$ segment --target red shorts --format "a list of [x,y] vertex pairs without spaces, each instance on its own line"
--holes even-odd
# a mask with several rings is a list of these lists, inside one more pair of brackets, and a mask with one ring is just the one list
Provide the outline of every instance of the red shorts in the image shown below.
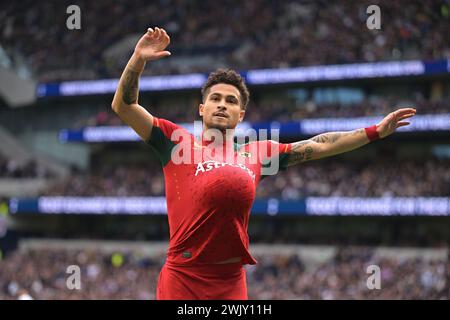
[[166,262],[161,271],[159,276],[156,295],[156,300],[248,300],[245,269],[241,263],[219,264],[192,266],[184,266],[174,265]]

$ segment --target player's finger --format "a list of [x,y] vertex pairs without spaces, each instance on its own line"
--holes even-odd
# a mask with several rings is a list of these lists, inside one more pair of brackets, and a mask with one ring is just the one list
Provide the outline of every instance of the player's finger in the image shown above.
[[163,40],[167,41],[168,36],[165,30],[161,28],[160,30],[161,34],[161,39],[165,39]]
[[153,28],[148,28],[147,34],[145,34],[149,37],[151,38],[149,39],[154,39],[156,36],[156,32],[154,28],[152,29]]
[[168,51],[160,51],[162,52],[158,52],[156,55],[156,56],[158,59],[161,58],[166,57],[171,55],[172,54]]
[[407,108],[401,108],[396,111],[406,111],[404,110],[412,111],[416,111],[416,109],[414,108],[409,107]]
[[161,35],[161,32],[159,28],[157,27],[155,27],[156,33],[156,38],[159,39]]
[[402,120],[408,118],[409,118],[415,115],[415,113],[409,113],[404,115],[403,115],[398,118],[398,120]]
[[411,124],[408,122],[400,122],[398,123],[397,124],[397,128]]
[[169,45],[170,42],[170,37],[164,29],[161,29],[164,37]]
[[416,110],[413,108],[402,108],[404,109],[400,109],[395,112],[398,115],[402,115],[408,113],[416,113]]

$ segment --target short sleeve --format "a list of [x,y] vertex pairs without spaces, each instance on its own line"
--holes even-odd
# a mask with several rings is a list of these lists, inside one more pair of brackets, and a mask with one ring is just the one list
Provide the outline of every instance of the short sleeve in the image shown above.
[[183,128],[170,121],[161,118],[153,117],[153,126],[151,135],[150,139],[144,141],[152,148],[159,158],[164,166],[170,161],[172,149],[173,149],[177,142],[172,140],[173,134],[176,130],[182,130],[183,134],[184,133],[188,132]]
[[263,146],[260,146],[260,157],[262,164],[262,172],[261,174],[262,178],[269,175],[273,175],[280,171],[286,170],[288,166],[288,160],[289,154],[291,150],[291,144],[285,144],[270,140],[262,141]]

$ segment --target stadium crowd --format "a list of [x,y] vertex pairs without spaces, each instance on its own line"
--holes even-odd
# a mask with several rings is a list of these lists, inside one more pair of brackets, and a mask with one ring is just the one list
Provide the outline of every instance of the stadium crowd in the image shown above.
[[47,178],[51,176],[51,173],[43,168],[37,164],[35,160],[31,160],[24,164],[20,164],[16,162],[13,158],[7,158],[0,154],[0,178],[12,178],[16,179],[27,178]]
[[[259,257],[259,264],[252,268],[248,276],[249,288],[249,296],[259,299],[322,299],[326,300],[349,299],[450,299],[449,283],[450,265],[445,261],[427,261],[423,259],[386,258],[374,257],[370,250],[348,247],[338,252],[334,258],[311,271],[302,267],[302,261],[294,255],[288,256],[272,256],[268,255]],[[366,272],[368,265],[378,265],[381,270],[381,290],[368,290],[367,285],[368,274]]]
[[[152,68],[147,68],[145,74],[173,74],[191,72],[205,72],[219,66],[241,69],[362,62],[369,61],[449,58],[450,53],[446,33],[450,26],[449,12],[450,6],[446,0],[432,0],[401,2],[382,0],[377,2],[382,12],[382,30],[369,30],[366,25],[368,6],[374,2],[367,0],[356,3],[350,0],[331,3],[324,1],[283,1],[257,0],[243,3],[238,0],[229,0],[194,2],[186,0],[162,0],[155,2],[120,0],[111,3],[107,2],[82,0],[77,1],[81,14],[81,30],[70,30],[66,29],[67,8],[73,2],[65,1],[39,3],[28,0],[24,1],[1,2],[0,8],[1,44],[11,56],[22,55],[40,81],[76,80],[115,77],[119,75],[135,44],[134,40],[129,43],[129,51],[118,56],[113,56],[116,44],[131,35],[141,35],[149,27],[160,26],[166,29],[171,37],[170,51],[174,54],[171,58],[152,64]],[[220,8],[229,8],[225,14]]]
[[[249,299],[277,300],[290,299],[450,299],[450,264],[448,258],[428,259],[423,256],[406,258],[399,256],[385,257],[374,255],[372,248],[356,247],[340,248],[335,255],[328,260],[312,267],[306,267],[304,260],[295,254],[271,254],[255,255],[259,263],[253,266],[246,266]],[[111,253],[105,253],[91,249],[81,250],[37,249],[29,251],[15,251],[0,262],[0,299],[36,299],[40,300],[57,299],[135,299],[143,300],[155,299],[156,282],[161,268],[164,262],[164,256],[150,257],[132,251]],[[380,289],[370,289],[366,286],[369,275],[366,270],[369,265],[378,265],[381,271]],[[79,266],[81,271],[80,288],[71,290],[66,286],[71,273],[65,272],[70,265]]]
[[[268,198],[275,197],[287,200],[297,200],[304,197],[315,196],[379,197],[388,196],[401,196],[410,197],[423,196],[427,197],[450,196],[450,165],[449,160],[436,158],[429,158],[425,160],[399,159],[393,162],[391,157],[379,155],[372,161],[353,159],[349,161],[342,158],[330,158],[306,163],[302,165],[291,167],[275,176],[264,179],[257,190],[257,198]],[[92,168],[90,172],[75,172],[69,177],[55,185],[44,194],[49,195],[82,196],[164,196],[164,178],[159,164],[122,164],[117,166],[107,165]]]
[[[347,0],[331,3],[324,1],[219,0],[214,1],[165,0],[153,1],[135,0],[99,1],[77,0],[81,13],[81,30],[66,29],[68,0],[39,2],[24,0],[0,2],[0,51],[14,58],[13,63],[25,62],[39,82],[89,79],[116,78],[120,75],[137,39],[148,27],[161,26],[171,35],[171,57],[149,64],[143,75],[174,74],[211,71],[218,67],[229,67],[238,70],[413,59],[450,59],[450,47],[446,30],[450,30],[450,0],[395,1],[378,0],[382,15],[382,30],[368,30],[366,8],[374,2],[367,0],[357,2]],[[250,299],[450,299],[450,252],[446,259],[430,260],[425,258],[381,257],[374,254],[374,248],[346,247],[326,262],[312,268],[298,255],[270,254],[255,256],[260,264],[246,267]],[[156,282],[165,256],[149,257],[137,252],[104,253],[93,249],[77,250],[40,249],[27,251],[18,250],[0,258],[0,299],[155,299]],[[256,197],[295,200],[311,196],[386,197],[450,197],[450,160],[437,158],[395,158],[390,153],[366,159],[333,157],[296,166],[261,182]],[[164,176],[158,163],[132,164],[124,161],[121,165],[102,164],[83,171],[74,168],[72,174],[46,191],[41,195],[88,196],[164,196]],[[357,103],[316,103],[312,95],[303,100],[281,94],[271,100],[269,95],[253,94],[245,118],[247,122],[269,121],[295,121],[314,118],[338,118],[386,115],[404,101],[380,93]],[[81,100],[82,108],[61,99],[59,111],[45,102],[37,108],[2,110],[2,124],[15,132],[84,127],[124,125],[107,103],[93,101]],[[199,120],[196,107],[201,97],[166,102],[143,92],[140,100],[154,115],[179,123]],[[23,165],[0,155],[0,178],[25,178],[48,177],[48,173],[33,161]],[[407,91],[419,115],[449,113],[450,101],[415,96],[413,84]],[[368,290],[366,267],[372,264],[380,265],[382,271],[381,290]],[[69,265],[80,265],[82,277],[80,290],[68,290],[67,283]],[[6,199],[2,199],[2,210],[7,213]],[[278,240],[286,236],[280,232]]]
[[[340,118],[378,116],[383,116],[388,114],[396,108],[405,107],[405,103],[400,103],[393,99],[379,97],[376,99],[370,100],[366,99],[360,103],[353,103],[349,104],[335,103],[320,104],[309,101],[303,103],[287,102],[277,99],[278,101],[262,99],[256,102],[250,101],[246,111],[244,120],[251,123],[266,121],[278,121],[282,122],[293,121],[301,121],[302,119],[325,118]],[[147,109],[154,115],[169,120],[176,123],[191,123],[196,120],[202,120],[198,115],[197,107],[201,100],[191,101],[191,106],[184,103],[170,105],[162,104],[151,104]],[[112,126],[125,125],[115,113],[110,108],[103,105],[93,105],[91,114],[78,116],[72,123],[72,129],[78,129],[90,126]],[[416,107],[418,115],[431,114],[442,114],[450,113],[450,103],[447,99],[433,102],[429,100],[421,99],[417,99],[407,105]]]
[[160,196],[164,194],[164,178],[160,166],[155,161],[151,165],[147,164],[120,165],[118,166],[102,166],[87,172],[81,172],[75,169],[70,176],[59,182],[44,194],[49,195],[82,196]]
[[405,102],[398,99],[386,98],[379,96],[374,99],[365,99],[359,103],[353,103],[345,104],[336,102],[334,103],[316,103],[312,100],[305,102],[284,103],[279,101],[272,101],[264,99],[252,104],[246,112],[245,120],[250,122],[267,121],[301,121],[302,119],[325,118],[344,118],[381,116],[385,116],[397,108],[413,106],[417,111],[417,115],[432,114],[441,114],[450,112],[450,101],[444,100],[434,102],[421,98],[412,99]]

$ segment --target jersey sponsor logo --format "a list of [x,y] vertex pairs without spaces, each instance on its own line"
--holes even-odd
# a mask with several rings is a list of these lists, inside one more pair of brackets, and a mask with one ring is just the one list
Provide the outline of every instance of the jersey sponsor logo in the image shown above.
[[243,157],[249,158],[253,155],[249,152],[242,152],[238,154]]
[[203,162],[198,162],[195,175],[196,177],[199,173],[203,173],[226,166],[230,166],[240,168],[248,173],[254,182],[256,177],[253,171],[248,168],[243,164],[230,163],[226,162],[219,162],[217,161],[210,160]]

